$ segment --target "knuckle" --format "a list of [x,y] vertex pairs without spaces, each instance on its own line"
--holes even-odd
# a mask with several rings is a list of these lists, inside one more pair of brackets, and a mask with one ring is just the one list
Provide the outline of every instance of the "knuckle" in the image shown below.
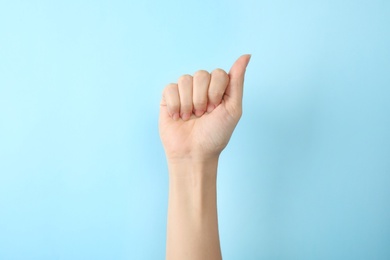
[[192,78],[193,79],[191,75],[187,74],[182,75],[178,80],[179,85],[180,84],[184,84],[192,82]]
[[205,70],[199,70],[194,73],[194,77],[202,79],[207,78],[210,76],[209,72],[208,72]]
[[167,85],[163,91],[165,93],[169,93],[177,90],[177,84],[173,83],[171,83]]
[[228,74],[222,69],[219,68],[215,69],[212,73],[212,75],[217,77],[224,78],[228,78]]

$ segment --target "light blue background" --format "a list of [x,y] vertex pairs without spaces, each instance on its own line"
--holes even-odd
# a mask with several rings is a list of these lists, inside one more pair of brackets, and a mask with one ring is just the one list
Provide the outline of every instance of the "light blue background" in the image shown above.
[[15,1],[0,1],[0,259],[163,259],[165,255],[165,231],[167,199],[167,169],[157,129],[159,102],[163,87],[185,73],[192,73],[199,69],[229,68],[238,55],[253,53],[246,80],[244,115],[220,161],[218,192],[221,244],[225,259],[390,259],[390,1],[307,1],[255,0],[225,1]]

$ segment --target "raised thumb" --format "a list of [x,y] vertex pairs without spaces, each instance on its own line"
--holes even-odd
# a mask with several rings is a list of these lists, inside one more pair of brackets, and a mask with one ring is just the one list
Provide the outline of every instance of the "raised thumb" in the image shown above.
[[230,69],[229,75],[230,81],[225,93],[229,100],[229,102],[234,102],[235,105],[237,105],[241,106],[242,104],[243,90],[244,80],[246,68],[250,60],[251,56],[252,55],[246,54],[248,55],[243,55],[237,59]]

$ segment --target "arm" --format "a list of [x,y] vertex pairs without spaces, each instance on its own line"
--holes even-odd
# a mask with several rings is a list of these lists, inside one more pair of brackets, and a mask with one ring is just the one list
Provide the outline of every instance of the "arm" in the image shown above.
[[167,159],[169,171],[169,193],[166,256],[168,260],[184,259],[189,260],[222,259],[219,240],[216,198],[216,183],[218,160],[220,154],[227,144],[242,114],[242,96],[245,70],[251,55],[243,55],[235,62],[228,74],[220,69],[215,70],[210,74],[205,71],[199,71],[192,76],[184,75],[179,79],[177,84],[170,84],[164,90],[160,108],[160,117],[159,128]]

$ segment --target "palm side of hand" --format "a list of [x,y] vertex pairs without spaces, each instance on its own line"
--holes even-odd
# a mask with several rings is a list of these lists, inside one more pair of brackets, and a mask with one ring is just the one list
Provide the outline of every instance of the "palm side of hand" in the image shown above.
[[[168,157],[178,159],[189,158],[206,159],[210,157],[218,156],[226,146],[240,118],[242,109],[242,95],[245,70],[250,58],[250,55],[244,55],[238,59],[231,69],[229,74],[223,75],[219,69],[217,73],[211,73],[211,79],[209,80],[207,89],[197,80],[196,75],[192,78],[187,76],[187,83],[183,80],[179,80],[179,85],[172,84],[164,90],[160,110],[160,119],[159,126],[161,139]],[[203,102],[203,107],[198,101],[200,96],[206,97],[207,102]],[[203,88],[203,93],[196,91]]]
[[239,119],[230,114],[225,107],[224,100],[223,102],[210,113],[205,114],[198,118],[194,115],[187,121],[182,120],[180,119],[176,121],[168,116],[161,115],[160,124],[160,132],[161,138],[167,153],[173,157],[186,157],[190,156],[197,157],[206,157],[217,156],[226,146]]

